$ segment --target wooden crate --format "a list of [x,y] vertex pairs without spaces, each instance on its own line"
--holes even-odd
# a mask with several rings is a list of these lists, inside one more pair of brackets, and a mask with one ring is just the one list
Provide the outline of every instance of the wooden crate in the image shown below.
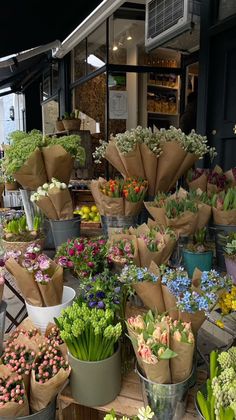
[[[106,413],[109,413],[113,408],[119,417],[126,416],[131,417],[137,414],[138,409],[145,405],[143,400],[142,393],[141,384],[138,376],[134,371],[123,377],[122,388],[119,395],[113,402],[101,407],[90,408],[79,405],[72,397],[69,385],[58,395],[58,420],[103,420]],[[185,416],[184,416],[183,420],[192,420],[198,417],[194,405],[194,396],[201,384],[206,381],[207,373],[203,370],[199,370],[198,372],[196,385],[190,389],[188,399]]]

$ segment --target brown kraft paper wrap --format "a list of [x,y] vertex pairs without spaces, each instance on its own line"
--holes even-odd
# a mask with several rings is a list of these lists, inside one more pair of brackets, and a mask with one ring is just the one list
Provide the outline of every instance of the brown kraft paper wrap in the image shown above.
[[[0,419],[3,417],[9,417],[9,419],[14,419],[18,417],[28,416],[29,414],[29,407],[28,403],[27,396],[25,396],[25,402],[21,405],[17,404],[19,403],[11,402],[5,403],[3,407],[0,407]],[[17,375],[12,373],[8,367],[3,365],[0,365],[0,378],[6,379],[10,376],[14,381],[14,377]]]
[[142,370],[143,368],[143,363],[142,359],[139,354],[138,351],[138,345],[137,340],[138,334],[133,331],[131,327],[127,324],[127,330],[132,343],[135,354],[139,365]]
[[133,284],[133,286],[137,294],[140,298],[144,304],[144,305],[150,309],[155,311],[156,310],[160,313],[161,313],[165,312],[165,308],[163,300],[161,285],[161,281],[159,278],[156,283],[149,281],[147,281]]
[[156,264],[159,265],[167,263],[169,259],[175,244],[175,243],[171,241],[167,241],[163,244],[161,249],[155,252],[151,252],[148,248],[143,238],[137,238],[138,244],[139,253],[140,261],[140,266],[143,267],[149,267],[152,261]]
[[146,208],[155,221],[157,226],[158,225],[161,226],[166,227],[165,209],[160,207],[156,207],[151,203],[153,202],[144,202],[144,204]]
[[38,286],[44,301],[44,305],[48,307],[53,306],[59,305],[62,303],[63,283],[63,268],[58,266],[56,266],[53,270],[52,278],[50,282],[46,284],[42,284],[38,283]]
[[114,141],[109,141],[107,148],[106,147],[105,157],[109,162],[112,166],[113,166],[121,173],[124,178],[128,176],[128,174],[121,159],[118,149]]
[[35,202],[35,203],[49,219],[56,220],[58,218],[56,210],[50,198],[46,196],[42,196],[39,200]]
[[165,310],[173,320],[178,320],[178,310],[176,304],[177,303],[176,300],[175,296],[171,294],[167,286],[166,286],[162,284],[162,290],[163,298],[165,306]]
[[188,235],[193,234],[196,230],[196,228],[198,220],[198,213],[199,212],[195,213],[189,211],[186,211],[177,217],[172,219],[170,219],[166,217],[166,224],[171,228],[179,235]]
[[172,383],[178,383],[183,381],[187,379],[190,375],[192,370],[193,364],[194,344],[187,343],[176,341],[172,335],[170,338],[170,346],[171,350],[178,354],[177,356],[171,359],[170,358],[170,363]]
[[57,219],[61,220],[72,219],[73,217],[73,205],[70,193],[68,189],[69,188],[64,189],[60,189],[56,187],[54,187],[50,189],[49,188],[48,195],[55,208],[57,215]]
[[219,210],[215,208],[213,208],[213,220],[215,224],[222,225],[236,225],[236,209],[229,210],[225,211],[223,210]]
[[149,364],[143,361],[143,368],[148,379],[159,384],[170,384],[171,382],[171,376],[170,371],[169,360],[161,360],[154,364]]
[[179,313],[179,319],[185,322],[191,322],[191,325],[194,336],[196,337],[198,331],[205,320],[205,313],[202,311],[198,311],[194,313],[180,312]]
[[138,143],[134,150],[125,154],[120,153],[120,157],[122,161],[128,176],[129,177],[141,177],[145,180],[145,176],[141,155]]
[[220,190],[215,184],[207,183],[207,190],[208,196],[212,196],[211,195],[216,193],[220,191]]
[[90,186],[91,191],[96,205],[99,211],[100,215],[104,215],[103,203],[102,202],[103,194],[101,194],[99,187],[101,183],[106,181],[102,178],[99,178],[99,180],[92,180]]
[[232,187],[236,186],[236,180],[233,173],[232,169],[228,170],[226,173],[225,171],[225,175],[228,181],[229,179],[231,186]]
[[53,177],[57,179],[61,182],[68,184],[69,182],[74,162],[74,158],[60,145],[53,145],[51,146],[43,147],[42,150],[43,157],[48,180],[50,181]]
[[30,407],[33,412],[39,411],[45,408],[57,395],[61,389],[68,377],[70,373],[70,369],[64,370],[62,367],[57,374],[46,382],[41,384],[35,380],[35,372],[31,370],[31,379],[30,402]]
[[17,286],[21,292],[25,300],[31,305],[36,306],[43,307],[43,300],[37,284],[32,274],[28,272],[25,268],[21,267],[13,258],[10,258],[6,261],[5,266],[10,273],[14,276]]
[[142,200],[138,202],[133,202],[129,201],[126,199],[124,199],[124,212],[125,216],[134,216],[139,214],[142,209],[143,205],[143,201]]
[[201,229],[208,225],[209,220],[210,220],[212,209],[210,205],[200,203],[198,206],[198,219],[196,229],[197,230]]
[[182,163],[186,155],[186,153],[181,147],[177,141],[172,141],[164,143],[163,147],[163,151],[159,158],[158,163],[157,171],[156,186],[155,193],[157,194],[158,191],[163,192],[167,192],[170,188],[173,183],[173,180],[177,171]]
[[199,188],[202,192],[206,192],[207,188],[207,175],[203,173],[201,176],[194,180],[190,182],[187,181],[188,185],[190,190],[197,190]]
[[28,190],[36,190],[40,186],[47,182],[47,176],[41,151],[37,147],[35,150],[29,157],[19,170],[13,175],[17,182],[19,182],[22,186],[24,188]]
[[199,158],[196,155],[191,153],[187,153],[182,163],[177,171],[176,175],[172,184],[173,187],[175,184],[181,176],[185,175],[185,174],[194,164]]
[[104,215],[109,216],[123,216],[124,214],[124,201],[122,197],[118,198],[114,198],[106,196],[106,195],[101,193],[101,198],[103,209]]
[[154,153],[150,150],[146,144],[143,143],[139,145],[142,158],[143,165],[145,176],[145,178],[148,182],[148,193],[151,197],[155,195],[155,192],[156,176],[158,159]]

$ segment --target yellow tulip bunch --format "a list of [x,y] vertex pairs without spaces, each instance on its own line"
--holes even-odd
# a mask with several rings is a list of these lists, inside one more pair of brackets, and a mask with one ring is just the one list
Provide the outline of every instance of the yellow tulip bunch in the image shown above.
[[223,315],[226,315],[233,311],[236,311],[236,286],[232,286],[232,288],[230,292],[224,292],[221,296],[219,300],[219,305]]

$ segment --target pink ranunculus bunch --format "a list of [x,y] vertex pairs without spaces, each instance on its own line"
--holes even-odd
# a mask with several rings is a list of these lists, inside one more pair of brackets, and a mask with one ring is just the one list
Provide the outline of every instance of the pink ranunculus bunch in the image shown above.
[[43,352],[39,353],[37,358],[33,366],[33,370],[35,373],[35,380],[41,384],[42,384],[48,381],[58,373],[60,369],[69,370],[69,365],[63,356],[60,350],[52,346],[49,346],[48,349]]
[[3,364],[7,366],[12,372],[15,372],[19,374],[24,374],[29,375],[30,373],[33,362],[36,356],[35,352],[28,349],[27,348],[24,344],[18,344],[14,345],[13,342],[11,345],[7,346],[1,360]]
[[94,275],[100,272],[103,272],[106,267],[108,263],[107,256],[107,249],[106,240],[100,238],[95,240],[86,238],[78,238],[69,240],[58,248],[56,256],[56,262],[63,267],[73,269],[74,273],[79,276],[84,277],[91,275]]

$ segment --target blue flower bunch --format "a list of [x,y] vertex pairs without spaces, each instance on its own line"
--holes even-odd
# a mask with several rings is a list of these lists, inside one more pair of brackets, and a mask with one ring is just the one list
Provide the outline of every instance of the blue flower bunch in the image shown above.
[[162,276],[162,284],[168,287],[169,292],[176,297],[177,297],[181,294],[187,292],[191,285],[191,279],[189,279],[183,267],[180,267],[176,269],[172,269],[165,267],[166,268],[161,267],[164,272]]
[[232,278],[229,276],[222,276],[215,270],[211,270],[209,271],[203,271],[201,277],[200,283],[200,287],[202,291],[217,293],[219,291],[223,289],[229,290],[232,286]]
[[119,281],[122,283],[128,284],[141,282],[148,281],[153,282],[157,282],[158,277],[149,271],[146,267],[144,268],[138,267],[132,264],[128,265],[125,265],[121,272],[120,276],[119,277]]
[[181,296],[178,296],[177,301],[177,305],[178,309],[182,312],[194,313],[198,311],[203,311],[208,314],[211,309],[216,303],[218,298],[216,294],[211,292],[207,292],[203,295],[202,295],[195,291],[190,290],[186,290]]

